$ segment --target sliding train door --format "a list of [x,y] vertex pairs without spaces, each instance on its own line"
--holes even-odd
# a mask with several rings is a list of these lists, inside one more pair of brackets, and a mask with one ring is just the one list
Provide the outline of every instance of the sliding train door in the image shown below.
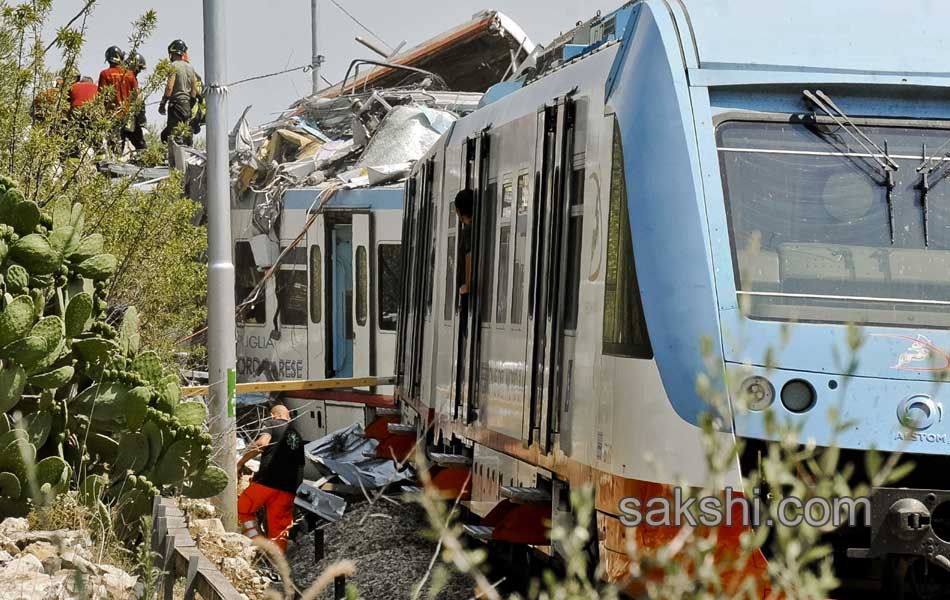
[[577,303],[576,281],[573,290],[569,290],[573,276],[571,272],[570,240],[572,195],[569,191],[572,172],[575,103],[568,97],[539,109],[536,145],[535,192],[532,219],[532,254],[529,292],[528,329],[526,404],[529,408],[524,430],[528,444],[537,443],[542,451],[550,452],[559,429],[565,394],[564,370],[567,352],[573,350],[573,344],[566,338],[569,310]]
[[326,305],[324,279],[325,273],[326,224],[323,215],[318,215],[308,236],[311,241],[308,249],[307,256],[309,283],[309,299],[307,327],[307,335],[309,340],[308,351],[308,379],[323,379],[326,375],[326,326],[324,322],[324,309]]

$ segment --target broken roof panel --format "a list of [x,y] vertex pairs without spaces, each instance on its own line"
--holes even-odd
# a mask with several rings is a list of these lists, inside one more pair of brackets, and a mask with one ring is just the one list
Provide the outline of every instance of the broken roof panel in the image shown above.
[[[431,71],[444,79],[449,89],[470,92],[484,92],[492,85],[504,79],[512,64],[512,55],[523,57],[534,51],[535,46],[524,31],[510,18],[498,11],[484,11],[475,15],[472,20],[440,34],[415,47],[388,58],[389,62]],[[379,67],[364,75],[358,77],[351,83],[347,81],[345,91],[338,85],[320,93],[325,97],[333,97],[367,88],[389,88],[404,85],[407,73],[386,67]]]

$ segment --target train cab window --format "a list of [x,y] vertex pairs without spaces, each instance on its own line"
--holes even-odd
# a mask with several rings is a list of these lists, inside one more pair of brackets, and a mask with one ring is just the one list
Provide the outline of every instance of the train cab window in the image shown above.
[[[240,241],[235,244],[235,291],[236,299],[239,304],[248,298],[263,276],[256,263],[250,243],[245,241]],[[244,311],[242,321],[249,324],[263,324],[266,319],[266,295],[263,289],[259,294],[256,302]]]
[[499,324],[507,323],[508,317],[509,264],[509,253],[513,196],[513,184],[510,180],[503,184],[501,203],[501,213],[499,221],[498,238],[498,281],[495,316],[495,322]]
[[278,308],[280,322],[285,325],[294,326],[306,325],[307,321],[308,299],[308,291],[307,272],[303,270],[289,270],[283,269],[278,271],[276,279]]
[[530,178],[528,174],[521,174],[518,178],[515,218],[514,253],[512,280],[511,324],[522,324],[524,304],[524,297],[526,281],[526,255],[528,220],[528,205]]
[[310,252],[310,318],[312,323],[319,324],[322,319],[322,255],[320,247],[315,245],[311,247]]
[[355,294],[356,304],[355,308],[357,325],[361,327],[365,326],[367,322],[368,312],[368,257],[366,248],[363,246],[357,246],[355,271],[356,287]]
[[401,249],[399,244],[387,243],[377,245],[377,252],[378,328],[382,331],[395,331],[398,317],[398,311],[401,294]]
[[652,358],[653,354],[648,335],[641,302],[635,267],[626,190],[622,142],[619,128],[615,119],[614,126],[607,245],[607,264],[605,278],[603,338],[603,354],[640,358]]

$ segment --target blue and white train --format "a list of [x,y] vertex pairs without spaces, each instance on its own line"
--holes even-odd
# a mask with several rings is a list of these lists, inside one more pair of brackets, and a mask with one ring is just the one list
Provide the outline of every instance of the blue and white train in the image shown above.
[[[588,483],[595,485],[600,558],[618,578],[626,569],[621,499],[669,494],[680,483],[699,488],[709,483],[699,421],[709,407],[697,379],[725,372],[728,407],[719,434],[724,442],[743,439],[748,450],[729,471],[725,485],[738,488],[772,434],[766,423],[768,413],[801,428],[801,443],[840,447],[860,468],[868,450],[909,453],[918,467],[897,486],[872,495],[872,525],[832,535],[838,572],[902,594],[906,580],[922,586],[945,583],[950,554],[950,420],[942,422],[950,360],[950,133],[950,69],[943,60],[950,49],[950,4],[921,0],[900,3],[804,0],[800,2],[641,0],[584,24],[538,57],[538,69],[488,92],[484,107],[459,121],[415,168],[408,187],[403,227],[404,285],[396,369],[405,421],[417,424],[433,445],[471,460],[471,509],[484,515],[530,488],[547,490],[555,513],[564,507],[564,491]],[[460,227],[453,208],[455,194],[468,187],[478,195],[472,234],[472,297],[468,312],[459,312]],[[670,533],[640,527],[633,531],[641,548],[666,544]],[[849,426],[838,431],[828,414],[833,408]],[[721,543],[736,543],[738,532],[722,532]],[[749,410],[737,410],[737,398],[749,395]],[[764,573],[766,556],[757,556],[752,568]]]

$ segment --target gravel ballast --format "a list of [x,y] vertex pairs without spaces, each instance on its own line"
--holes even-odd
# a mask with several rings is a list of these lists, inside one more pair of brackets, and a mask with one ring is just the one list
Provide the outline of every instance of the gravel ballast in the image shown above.
[[[356,573],[346,581],[356,586],[360,597],[368,600],[383,599],[398,600],[412,598],[414,586],[424,578],[438,543],[429,534],[429,526],[423,509],[415,503],[400,503],[396,505],[384,499],[380,499],[372,504],[365,502],[349,505],[343,519],[324,528],[325,558],[315,565],[313,559],[313,533],[302,536],[288,548],[288,557],[296,586],[301,590],[306,590],[325,568],[341,560],[348,559],[356,564]],[[466,600],[475,596],[474,588],[469,578],[456,573],[452,575],[436,597],[440,600]],[[320,598],[332,599],[332,585]],[[418,598],[425,599],[430,598],[428,589],[424,589]],[[430,574],[426,588],[432,583]]]

